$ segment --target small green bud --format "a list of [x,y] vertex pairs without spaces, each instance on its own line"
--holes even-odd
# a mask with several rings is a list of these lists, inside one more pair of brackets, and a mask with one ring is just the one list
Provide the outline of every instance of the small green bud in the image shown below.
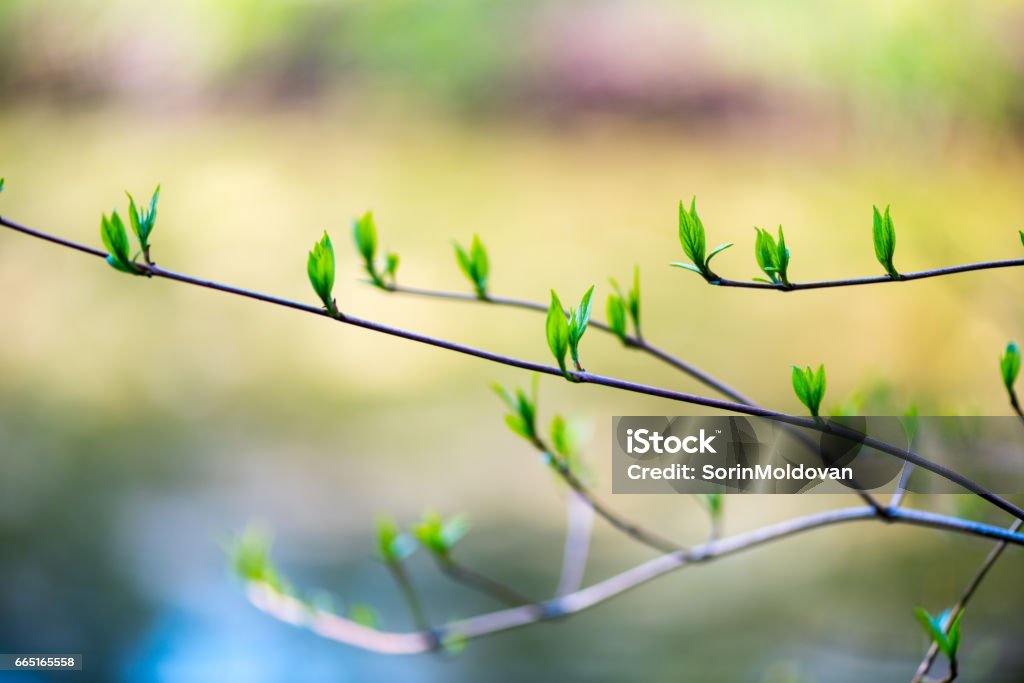
[[624,343],[626,343],[626,309],[621,297],[616,294],[609,294],[606,306],[606,311],[609,327],[614,334]]
[[410,537],[402,533],[392,518],[384,516],[378,518],[376,523],[378,555],[381,560],[387,564],[399,564],[415,550],[415,543]]
[[552,445],[556,453],[563,457],[568,456],[572,449],[569,438],[567,424],[563,416],[559,415],[555,415],[551,424],[551,437]]
[[487,295],[487,282],[489,274],[489,262],[486,250],[478,236],[474,235],[469,251],[462,248],[459,244],[455,243],[454,246],[457,262],[461,270],[474,287],[478,298],[485,299]]
[[582,370],[579,359],[579,344],[587,328],[591,314],[592,298],[595,287],[591,286],[584,295],[578,308],[571,310],[568,320],[569,332],[569,347],[574,364],[578,370]]
[[333,246],[328,235],[325,231],[321,240],[315,243],[308,256],[307,263],[307,272],[312,287],[327,309],[332,315],[337,316],[338,312],[333,296],[333,288],[335,280],[335,263]]
[[139,274],[139,270],[135,265],[129,253],[129,243],[127,233],[123,222],[116,210],[109,216],[103,215],[101,221],[101,238],[108,252],[107,261],[110,266],[123,272],[134,274]]
[[890,213],[890,207],[886,206],[884,214],[880,213],[877,207],[873,207],[873,241],[876,258],[892,279],[901,279],[893,264],[893,259],[896,243],[895,231]]
[[372,212],[368,211],[362,216],[356,219],[353,224],[353,235],[355,244],[364,262],[364,269],[375,286],[384,288],[385,284],[377,270],[375,262],[377,247],[377,232]]
[[734,244],[726,243],[718,246],[709,253],[706,253],[707,248],[705,228],[697,212],[694,197],[691,202],[689,212],[681,200],[679,204],[679,238],[683,251],[692,263],[673,262],[671,265],[684,268],[700,274],[706,280],[713,283],[718,280],[718,276],[710,269],[710,263],[713,257]]
[[1017,344],[1011,341],[1008,344],[1004,353],[1000,358],[1000,369],[1004,385],[1007,391],[1012,395],[1014,394],[1014,385],[1019,375],[1021,367],[1021,353]]
[[766,230],[755,227],[757,234],[755,241],[755,256],[759,267],[770,279],[754,278],[759,281],[789,287],[788,269],[790,254],[785,242],[782,226],[778,227],[778,241]]
[[551,289],[551,300],[546,319],[546,336],[548,345],[561,371],[567,378],[571,377],[568,372],[566,364],[566,355],[569,345],[569,323],[565,312],[555,291]]
[[951,662],[956,659],[960,642],[960,621],[963,611],[959,612],[950,624],[951,615],[948,610],[939,615],[934,617],[922,607],[918,607],[914,612],[924,631],[931,641],[935,642],[939,649]]
[[807,407],[813,417],[818,417],[821,403],[825,394],[826,384],[826,379],[824,365],[820,365],[816,372],[808,366],[804,370],[796,366],[792,366],[792,383],[794,391],[799,400]]
[[384,274],[391,282],[393,286],[396,281],[396,275],[399,262],[399,258],[398,254],[392,252],[388,252],[386,258]]
[[469,531],[469,521],[461,515],[445,522],[437,512],[427,511],[419,522],[413,526],[413,535],[426,549],[439,559],[445,561],[450,560],[450,554],[455,545]]
[[720,519],[723,512],[725,499],[723,494],[719,493],[710,493],[708,494],[695,494],[699,502],[704,506],[713,522],[717,523]]
[[282,594],[293,594],[292,587],[274,566],[270,558],[272,536],[265,530],[255,526],[249,526],[229,542],[225,548],[231,571],[238,580],[247,583],[261,583]]
[[525,391],[520,388],[515,389],[515,398],[507,389],[496,383],[492,384],[493,389],[511,411],[505,418],[507,426],[515,433],[534,444],[537,434],[536,422],[537,386],[537,378],[535,374],[531,394],[527,395]]
[[149,238],[154,228],[157,212],[157,204],[161,188],[158,184],[151,198],[148,209],[144,207],[139,210],[131,193],[125,192],[130,201],[129,210],[130,225],[140,244],[144,255],[148,259],[148,254],[150,247]]

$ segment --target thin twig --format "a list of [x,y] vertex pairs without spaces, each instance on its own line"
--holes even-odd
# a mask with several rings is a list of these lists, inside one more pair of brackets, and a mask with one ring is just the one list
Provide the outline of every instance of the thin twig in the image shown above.
[[597,514],[618,530],[637,541],[663,553],[669,553],[683,551],[684,547],[620,516],[591,493],[564,461],[556,456],[539,437],[535,437],[534,445],[548,461],[551,466],[569,487]]
[[889,502],[889,508],[898,508],[902,503],[906,495],[910,479],[913,471],[913,467],[909,462],[904,462],[896,489],[893,494]]
[[[278,593],[265,584],[250,583],[247,591],[249,599],[256,607],[285,622],[306,627],[320,636],[375,652],[390,654],[415,654],[436,649],[438,640],[433,634],[471,639],[532,624],[539,621],[569,616],[601,603],[684,566],[710,561],[812,530],[842,523],[881,519],[873,509],[865,506],[817,513],[699,545],[689,550],[660,556],[583,589],[534,605],[511,608],[449,623],[427,632],[386,632],[364,626],[342,616],[315,610],[296,598]],[[1024,534],[998,527],[922,511],[896,509],[886,522],[941,529],[1024,545]]]
[[[731,412],[774,419],[782,423],[809,429],[855,441],[870,448],[897,457],[934,473],[962,487],[1017,518],[1024,519],[1024,510],[966,477],[944,466],[930,461],[911,451],[862,434],[836,423],[795,416],[764,408],[667,389],[587,372],[570,372],[569,375],[575,383],[585,383]],[[475,357],[495,363],[552,376],[564,376],[559,368],[496,353],[348,315],[340,315],[336,318],[325,309],[304,303],[167,270],[159,267],[135,264],[143,275],[162,278],[239,296],[331,319],[345,324]],[[41,232],[0,217],[0,224],[16,231],[100,257],[105,258],[104,252]]]
[[[639,332],[634,336],[626,334],[623,338],[626,347],[643,352],[681,371],[707,386],[739,403],[749,406],[759,406],[754,401],[710,374],[646,341]],[[439,299],[480,303],[524,309],[544,313],[549,308],[541,303],[522,299],[490,295],[480,296],[473,294],[410,287],[393,284],[382,286],[371,283],[384,291]],[[854,483],[855,494],[881,514],[885,514],[885,507],[866,491],[858,490]],[[787,429],[801,443],[814,453],[818,451],[805,434]],[[592,318],[588,326],[609,333],[614,333],[607,323]]]
[[399,586],[418,630],[425,633],[430,633],[430,624],[414,586],[403,565],[400,561],[386,563],[396,582]]
[[[638,334],[628,335],[624,337],[624,344],[629,348],[644,352],[681,371],[719,393],[740,403],[754,405],[753,401],[737,390],[693,365],[651,344]],[[482,298],[474,294],[417,288],[394,284],[377,288],[387,292],[457,301],[482,303],[535,311],[543,313],[547,312],[549,306],[536,302],[517,298],[488,295]],[[587,327],[595,328],[607,333],[614,333],[606,322],[591,318]]]
[[566,499],[567,517],[567,529],[563,552],[562,569],[555,595],[561,596],[578,590],[583,581],[589,549],[594,512],[592,507],[585,498],[574,491],[569,493]]
[[1021,420],[1024,423],[1024,410],[1023,412],[1019,401],[1015,391],[1011,387],[1010,392],[1010,401],[1012,409]]
[[487,595],[498,601],[510,606],[530,605],[536,602],[513,589],[487,576],[468,568],[449,558],[445,561],[439,562],[439,568],[444,574],[453,580]]
[[[948,629],[965,607],[987,575],[992,567],[1000,557],[1008,545],[1007,540],[1002,540],[992,548],[979,569],[965,588],[960,598],[950,611],[950,615],[945,623],[945,629],[948,634]],[[933,641],[915,673],[911,683],[920,683],[925,679],[939,652],[938,644]],[[1024,521],[1017,518],[1009,528],[1009,532],[1017,532]]]
[[[1002,554],[1007,545],[1007,541],[1000,541],[992,549],[974,576],[963,591],[960,598],[951,611],[945,627],[948,634],[948,629],[967,604],[989,572],[992,567]],[[920,683],[925,679],[939,652],[938,644],[934,640],[930,645],[925,655],[916,671],[911,683]],[[1016,413],[1024,420],[1015,392],[1010,388],[1009,393],[1010,403]],[[1022,519],[1015,519],[1010,527],[1010,531],[1018,531],[1022,524]],[[952,668],[950,674],[955,678],[956,672]]]
[[787,285],[780,283],[770,283],[751,281],[743,281],[720,278],[708,283],[716,286],[770,290],[784,292],[804,290],[902,282],[931,278],[975,271],[1024,266],[1024,259],[1007,259],[952,266],[900,274],[899,279],[884,275],[855,278],[800,282],[791,282]]

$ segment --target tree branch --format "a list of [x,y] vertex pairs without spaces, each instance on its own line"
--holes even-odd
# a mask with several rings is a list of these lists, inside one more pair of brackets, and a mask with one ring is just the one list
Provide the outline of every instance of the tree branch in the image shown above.
[[721,278],[708,283],[717,286],[753,289],[772,290],[783,292],[802,290],[843,287],[910,281],[945,276],[967,272],[1024,266],[1024,259],[1007,259],[952,266],[900,274],[898,279],[885,275],[856,278],[801,282],[792,282],[788,284],[733,280]]
[[583,581],[589,548],[594,510],[584,497],[573,491],[567,497],[567,526],[561,574],[555,594],[560,596],[578,590]]
[[[873,449],[902,459],[945,478],[1020,519],[1024,519],[1024,510],[966,477],[941,465],[930,461],[913,452],[862,434],[838,424],[791,415],[759,407],[672,390],[586,372],[568,371],[574,383],[587,383],[679,402],[759,417],[771,418],[783,423],[853,440]],[[331,319],[349,325],[525,370],[553,376],[563,376],[560,368],[504,355],[347,315],[334,316],[325,309],[300,302],[171,271],[155,266],[135,264],[141,274],[171,280],[247,298]],[[0,224],[13,230],[105,259],[104,252],[32,229],[0,216]]]
[[[643,352],[683,372],[708,387],[744,405],[758,407],[754,401],[710,374],[685,361],[649,343],[639,334],[624,336],[625,346]],[[370,282],[379,289],[392,293],[399,293],[439,299],[481,303],[525,309],[543,313],[547,313],[548,307],[540,303],[522,299],[488,295],[480,296],[471,294],[409,287],[392,284],[383,286]],[[855,489],[856,495],[882,515],[886,508],[868,492]],[[812,452],[817,452],[815,445],[802,433],[787,429],[800,442]],[[591,319],[588,325],[607,333],[613,333],[609,325],[599,320]]]
[[[753,401],[737,390],[693,365],[651,344],[639,335],[627,335],[625,337],[625,346],[645,353],[683,372],[704,385],[733,400],[749,405],[754,405]],[[489,295],[480,297],[473,294],[416,288],[394,284],[377,288],[387,292],[456,301],[482,303],[547,313],[548,306],[537,302],[522,299]],[[605,322],[591,318],[588,326],[610,334],[612,330]]]
[[[979,569],[965,588],[960,598],[950,611],[950,616],[946,621],[947,629],[963,610],[987,575],[992,567],[1000,557],[1008,545],[1008,541],[1002,540],[992,548]],[[939,652],[938,645],[933,641],[915,673],[911,683],[921,683],[925,679]],[[1009,528],[1009,532],[1017,532],[1022,525],[1023,521],[1017,518]]]
[[[315,610],[297,598],[280,593],[263,584],[251,583],[247,586],[247,597],[256,607],[282,621],[307,628],[325,638],[376,652],[388,654],[412,654],[433,651],[444,638],[435,638],[436,633],[470,639],[574,614],[601,603],[684,566],[711,561],[812,530],[843,523],[883,519],[870,507],[855,507],[817,513],[702,544],[691,549],[658,557],[580,590],[534,605],[521,606],[449,623],[430,631],[406,632],[386,632],[364,626],[342,616]],[[922,511],[895,509],[886,522],[941,529],[1003,541],[1016,545],[1024,545],[1024,535],[1012,530]]]

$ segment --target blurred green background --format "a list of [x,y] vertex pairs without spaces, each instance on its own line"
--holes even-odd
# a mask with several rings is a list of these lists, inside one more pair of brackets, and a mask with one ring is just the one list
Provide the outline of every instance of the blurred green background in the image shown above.
[[[608,280],[641,265],[645,330],[649,338],[775,408],[797,411],[787,374],[791,363],[828,365],[828,406],[852,401],[868,412],[901,411],[912,402],[929,414],[1006,413],[995,360],[1007,339],[1024,337],[1020,272],[1001,270],[896,286],[779,295],[708,288],[694,275],[667,266],[679,257],[675,202],[696,195],[711,243],[738,242],[716,262],[723,275],[754,277],[753,226],[785,225],[795,280],[878,273],[870,238],[871,204],[891,204],[899,236],[895,264],[905,270],[1017,255],[1024,204],[1024,3],[905,0],[855,3],[562,1],[446,2],[6,0],[0,6],[0,211],[11,218],[98,246],[99,215],[163,183],[154,254],[162,266],[312,302],[304,267],[307,248],[325,227],[336,237],[341,307],[359,315],[530,359],[547,359],[541,315],[388,296],[365,287],[347,237],[352,217],[373,208],[384,245],[401,254],[400,283],[466,291],[450,245],[478,233],[490,249],[493,292],[542,300],[553,286],[570,301],[596,282],[602,310]],[[466,563],[541,597],[558,582],[565,495],[531,451],[507,431],[488,382],[528,382],[508,369],[173,283],[131,280],[93,260],[8,232],[0,235],[0,652],[85,652],[87,671],[73,680],[180,681],[498,680],[907,681],[925,645],[911,609],[949,605],[990,545],[931,531],[864,525],[827,530],[671,576],[574,618],[476,641],[458,658],[383,658],[333,644],[269,619],[249,606],[226,572],[221,543],[253,519],[276,530],[275,557],[299,586],[330,589],[340,604],[371,603],[388,629],[411,626],[387,574],[372,557],[371,521],[383,511],[408,524],[426,507],[469,515],[475,527],[459,550]],[[707,517],[691,498],[610,496],[607,472],[611,415],[689,412],[683,406],[543,379],[541,409],[576,416],[593,433],[586,453],[601,493],[625,513],[689,544],[704,538]],[[1020,552],[1007,552],[964,619],[964,680],[1016,681],[1022,678]],[[700,386],[596,333],[585,340],[588,369],[689,391]],[[729,498],[727,532],[854,500],[807,496]],[[464,616],[496,606],[448,584],[419,556],[413,570],[436,620]],[[596,579],[650,556],[597,522],[588,579]],[[948,495],[911,502],[951,513],[966,503]]]

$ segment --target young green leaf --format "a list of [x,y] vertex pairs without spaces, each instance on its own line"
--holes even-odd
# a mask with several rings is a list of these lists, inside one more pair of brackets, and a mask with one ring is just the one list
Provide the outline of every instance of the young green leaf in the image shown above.
[[893,264],[893,260],[896,243],[895,231],[890,213],[890,207],[886,206],[884,214],[880,213],[876,205],[873,209],[873,241],[876,258],[892,279],[901,279]]
[[792,366],[792,383],[794,392],[798,398],[808,409],[813,417],[818,417],[821,403],[825,394],[826,384],[826,379],[824,365],[820,365],[816,372],[809,367],[802,369],[796,366]]
[[460,269],[473,286],[478,298],[485,299],[487,295],[487,281],[489,273],[489,263],[486,250],[478,236],[474,235],[469,251],[467,251],[457,243],[454,244],[456,259]]
[[396,274],[399,263],[399,257],[396,253],[388,252],[386,258],[384,274],[390,281],[393,286],[396,282]]
[[330,239],[325,230],[322,239],[315,243],[308,256],[307,263],[307,272],[312,287],[327,309],[332,315],[337,316],[338,312],[333,296],[333,288],[335,280],[335,263],[333,247]]
[[1019,375],[1021,367],[1021,353],[1017,344],[1011,341],[1008,344],[1004,353],[1000,358],[1000,369],[1005,389],[1011,394],[1011,398],[1015,394],[1014,385]]
[[139,274],[139,270],[132,261],[127,233],[122,220],[116,210],[109,217],[104,214],[101,220],[101,238],[108,252],[107,261],[110,266],[123,272],[134,274]]
[[520,388],[516,388],[515,397],[507,389],[496,383],[491,385],[493,389],[511,411],[505,418],[507,424],[514,433],[533,443],[536,441],[537,432],[536,427],[536,401],[537,377],[534,376],[532,395],[528,395]]
[[356,219],[353,224],[353,238],[358,251],[363,259],[364,269],[374,285],[381,288],[387,288],[379,273],[375,262],[377,247],[377,232],[372,212],[368,211],[362,216]]
[[130,225],[140,244],[145,259],[149,262],[149,253],[150,247],[149,238],[154,228],[157,212],[157,204],[161,188],[158,184],[151,197],[148,209],[144,206],[140,209],[136,204],[132,195],[126,191],[129,201],[129,213]]
[[[0,178],[0,193],[2,193],[4,188],[5,178]],[[1022,241],[1024,241],[1024,234],[1022,234]]]
[[724,504],[725,500],[723,494],[719,493],[711,493],[707,494],[695,494],[696,498],[706,509],[713,523],[716,525],[721,518],[724,508]]
[[679,239],[683,251],[697,269],[703,274],[706,257],[706,236],[704,227],[696,209],[694,196],[689,212],[682,201],[679,202]]
[[558,479],[562,479],[561,472],[568,472],[578,479],[588,483],[592,476],[581,457],[579,443],[581,438],[577,428],[575,429],[562,415],[555,415],[552,420],[550,430],[552,453],[545,453],[547,463],[560,473]]
[[[760,268],[769,278],[766,282],[789,287],[788,269],[790,254],[785,242],[782,226],[778,228],[778,241],[766,230],[755,227],[757,233],[755,241],[755,257]],[[757,277],[757,281],[766,281]]]
[[672,266],[681,267],[696,272],[710,282],[714,282],[719,279],[710,268],[710,262],[714,256],[731,247],[733,243],[726,243],[718,246],[709,253],[706,252],[707,246],[705,229],[696,209],[694,196],[689,212],[681,200],[679,204],[679,238],[683,251],[691,260],[692,264],[673,262]]
[[[1019,233],[1022,244],[1023,246],[1024,244],[1024,230],[1020,230]],[[2,191],[2,179],[0,179],[0,191]]]
[[377,237],[375,224],[372,213],[368,211],[362,216],[356,219],[353,226],[354,239],[358,250],[365,262],[371,263],[375,257],[377,245]]
[[563,457],[568,456],[572,449],[570,443],[566,421],[562,415],[555,415],[552,421],[551,428],[551,439],[554,450]]
[[507,414],[505,417],[506,424],[510,429],[514,433],[528,440],[532,441],[533,434],[530,426],[520,415],[514,414]]
[[584,295],[578,308],[571,310],[568,319],[569,345],[570,353],[577,370],[583,371],[579,360],[579,343],[587,328],[591,312],[593,291],[595,287],[591,286]]
[[292,594],[292,587],[274,566],[270,558],[271,536],[267,531],[255,526],[250,526],[229,541],[225,548],[228,558],[231,571],[238,580],[247,583],[260,583],[282,594]]
[[551,289],[551,300],[546,319],[546,336],[548,345],[562,372],[567,378],[571,378],[566,365],[566,356],[569,346],[569,323],[565,312],[555,291]]
[[467,519],[461,516],[453,518],[445,522],[437,512],[427,511],[418,523],[413,526],[413,534],[420,543],[439,560],[450,561],[450,554],[453,547],[469,531],[469,524]]
[[482,298],[486,296],[486,290],[489,273],[489,262],[486,250],[478,235],[474,235],[471,245],[470,253],[478,296]]
[[963,611],[959,612],[950,624],[949,620],[952,615],[947,611],[938,616],[934,617],[921,606],[915,609],[915,615],[929,639],[935,643],[939,649],[951,662],[956,659],[960,642],[960,621]]
[[625,294],[615,278],[610,278],[610,283],[614,291],[609,297],[606,308],[610,328],[620,339],[623,343],[627,343],[627,332],[626,315],[632,321],[637,338],[641,338],[640,317],[640,293],[639,266],[634,266],[632,286]]
[[415,542],[408,536],[402,533],[392,518],[383,516],[378,518],[376,522],[378,557],[387,564],[399,564],[415,550]]
[[609,327],[614,334],[625,344],[627,343],[626,318],[626,309],[621,297],[617,294],[611,293],[608,297],[606,307],[606,313]]

